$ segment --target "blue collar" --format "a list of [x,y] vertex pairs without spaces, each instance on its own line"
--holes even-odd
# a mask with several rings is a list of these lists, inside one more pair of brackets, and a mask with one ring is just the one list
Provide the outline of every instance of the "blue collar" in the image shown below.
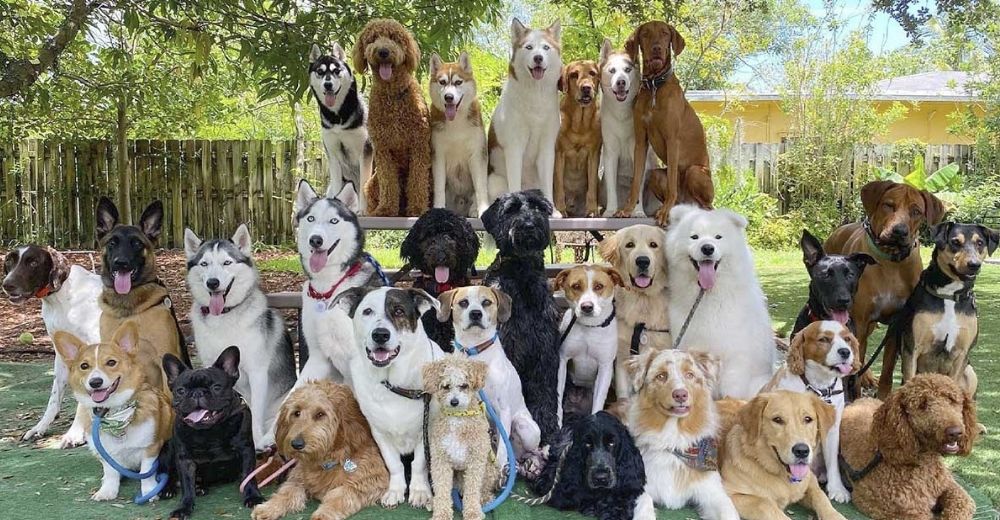
[[498,339],[498,333],[495,333],[493,337],[481,343],[471,347],[465,347],[456,340],[452,340],[456,349],[465,353],[469,356],[476,356],[484,352],[492,346],[493,346]]

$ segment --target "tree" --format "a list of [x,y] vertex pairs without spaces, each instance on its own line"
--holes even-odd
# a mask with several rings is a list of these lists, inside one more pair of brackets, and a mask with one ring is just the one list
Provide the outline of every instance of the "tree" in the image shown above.
[[[914,42],[920,42],[924,35],[920,29],[935,16],[925,0],[873,0],[872,5],[875,10],[887,13],[901,25]],[[934,4],[939,15],[948,17],[953,23],[960,26],[975,27],[981,26],[1000,15],[1000,6],[993,0],[936,0]]]

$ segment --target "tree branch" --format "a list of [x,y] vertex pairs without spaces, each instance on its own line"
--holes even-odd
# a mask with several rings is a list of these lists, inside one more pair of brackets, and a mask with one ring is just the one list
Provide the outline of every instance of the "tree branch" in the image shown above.
[[102,4],[102,0],[73,0],[62,23],[55,35],[46,42],[41,48],[36,59],[15,59],[6,61],[3,65],[2,77],[0,75],[0,99],[12,97],[20,93],[35,83],[41,74],[52,67],[58,57],[75,38],[87,21],[92,12]]

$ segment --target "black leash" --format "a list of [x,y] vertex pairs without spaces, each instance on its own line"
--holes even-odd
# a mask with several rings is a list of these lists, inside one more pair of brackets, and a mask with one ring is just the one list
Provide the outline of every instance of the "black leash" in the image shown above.
[[412,269],[410,263],[405,263],[390,280],[389,286],[394,286],[403,278],[410,273]]
[[839,454],[838,459],[838,465],[842,474],[848,477],[849,482],[853,483],[859,481],[864,478],[874,470],[883,460],[883,454],[877,450],[873,457],[865,467],[860,470],[855,470],[851,468],[842,454]]
[[673,343],[673,349],[677,349],[684,336],[696,310],[700,304],[707,290],[700,288],[699,293],[688,314],[681,328],[678,332],[678,334]]

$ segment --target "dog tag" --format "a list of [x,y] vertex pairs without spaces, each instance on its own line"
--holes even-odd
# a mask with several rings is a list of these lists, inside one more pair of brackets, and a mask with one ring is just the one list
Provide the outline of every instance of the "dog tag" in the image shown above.
[[343,463],[343,467],[344,471],[348,473],[352,473],[357,470],[358,466],[353,460],[349,459],[345,459]]
[[318,313],[323,313],[327,310],[327,306],[326,302],[322,301],[317,301],[315,305],[316,311]]
[[170,297],[169,296],[164,298],[163,303],[166,308],[172,308],[172,301]]
[[640,344],[645,345],[648,343],[648,333],[644,332],[640,334]]

